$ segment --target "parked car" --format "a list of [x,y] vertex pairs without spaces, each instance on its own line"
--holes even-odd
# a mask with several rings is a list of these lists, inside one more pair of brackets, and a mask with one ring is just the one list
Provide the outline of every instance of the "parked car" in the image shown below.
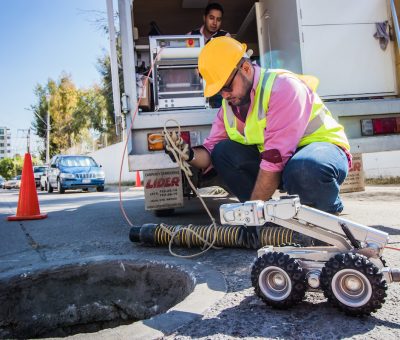
[[92,187],[97,189],[99,192],[104,190],[105,178],[105,174],[100,165],[99,166],[92,157],[81,155],[57,155],[52,158],[47,176],[47,190],[50,194],[55,189],[57,189],[59,193],[63,193],[68,189],[76,189],[80,188],[84,190],[87,190]]
[[40,183],[39,181],[40,190],[42,191],[46,190],[45,191],[49,190],[47,188],[47,181],[49,169],[49,167],[46,167],[43,173],[40,177]]
[[40,179],[46,169],[46,166],[42,166],[44,165],[40,166],[34,166],[33,169],[34,176],[36,187],[40,186]]
[[4,189],[11,189],[15,188],[18,189],[20,188],[21,180],[21,175],[19,175],[5,182],[3,186]]

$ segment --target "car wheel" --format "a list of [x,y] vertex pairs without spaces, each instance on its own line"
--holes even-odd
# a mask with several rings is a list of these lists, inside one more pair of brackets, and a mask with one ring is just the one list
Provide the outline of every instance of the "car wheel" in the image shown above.
[[65,193],[65,189],[63,188],[62,188],[60,180],[58,178],[57,183],[57,189],[60,194],[61,194]]
[[82,188],[83,193],[84,192],[88,192],[89,190],[89,188]]
[[53,191],[53,189],[50,182],[48,182],[47,185],[47,191],[48,193],[52,193]]
[[96,188],[97,192],[103,192],[104,190],[104,186],[99,186]]

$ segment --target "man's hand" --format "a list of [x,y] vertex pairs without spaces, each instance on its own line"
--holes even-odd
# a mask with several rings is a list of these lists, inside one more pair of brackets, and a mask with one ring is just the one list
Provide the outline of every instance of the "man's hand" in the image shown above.
[[177,162],[177,159],[180,158],[185,161],[189,162],[193,160],[194,156],[194,152],[192,148],[174,131],[164,136],[164,146],[165,144],[164,150],[169,156],[173,162]]

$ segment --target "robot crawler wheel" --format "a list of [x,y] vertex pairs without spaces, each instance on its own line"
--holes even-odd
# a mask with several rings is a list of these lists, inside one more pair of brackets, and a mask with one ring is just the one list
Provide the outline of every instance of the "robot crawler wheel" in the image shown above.
[[306,291],[305,277],[304,273],[297,260],[290,258],[287,254],[275,252],[270,252],[256,259],[253,265],[251,275],[252,284],[255,289],[256,294],[263,299],[265,303],[275,308],[286,309],[299,302],[303,299]]
[[321,277],[321,286],[325,295],[332,304],[341,309],[347,314],[352,315],[368,315],[372,312],[376,312],[381,307],[385,300],[386,295],[387,285],[379,268],[370,261],[364,256],[358,254],[349,253],[345,254],[339,254],[330,259],[322,270]]

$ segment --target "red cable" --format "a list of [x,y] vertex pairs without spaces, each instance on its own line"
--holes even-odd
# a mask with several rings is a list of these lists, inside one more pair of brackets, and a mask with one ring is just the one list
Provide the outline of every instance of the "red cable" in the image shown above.
[[393,250],[400,251],[400,248],[391,247],[389,246],[385,246],[385,248]]
[[150,69],[147,74],[146,77],[142,91],[141,95],[139,96],[134,113],[131,118],[131,126],[127,134],[125,145],[123,151],[123,153],[120,166],[119,181],[119,197],[120,207],[122,214],[129,225],[132,227],[133,225],[127,215],[124,209],[122,201],[122,193],[121,189],[122,175],[123,164],[126,150],[127,150],[127,146],[131,133],[133,126],[134,120],[138,111],[140,104],[141,101],[144,95],[144,92],[147,88],[148,80],[150,75],[153,70],[155,62],[158,58],[159,55],[163,49],[162,47],[155,57]]

